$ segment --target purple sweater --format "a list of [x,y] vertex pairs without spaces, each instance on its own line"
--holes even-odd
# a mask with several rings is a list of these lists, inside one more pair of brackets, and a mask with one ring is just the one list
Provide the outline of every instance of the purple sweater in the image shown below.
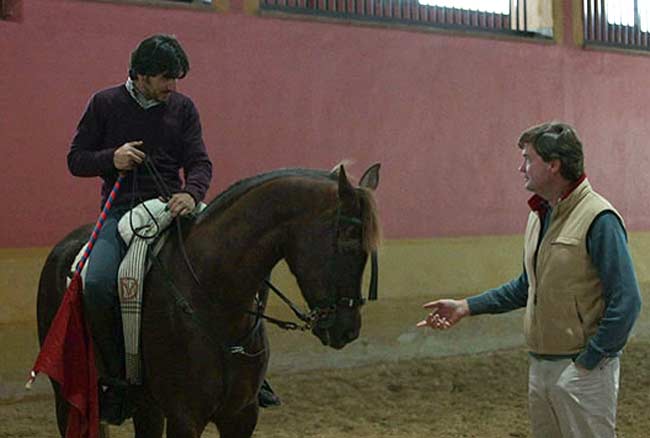
[[[150,157],[172,193],[187,192],[198,202],[204,198],[212,176],[212,164],[206,152],[198,113],[192,101],[182,94],[173,91],[166,102],[145,110],[132,98],[123,84],[103,90],[93,95],[78,125],[67,159],[70,172],[75,176],[88,177],[100,176],[103,180],[101,193],[103,205],[118,175],[113,163],[113,151],[127,142],[142,140],[144,152]],[[136,171],[129,172],[113,205],[127,205],[160,196],[152,179],[144,167],[140,166]],[[183,169],[184,185],[178,172]]]

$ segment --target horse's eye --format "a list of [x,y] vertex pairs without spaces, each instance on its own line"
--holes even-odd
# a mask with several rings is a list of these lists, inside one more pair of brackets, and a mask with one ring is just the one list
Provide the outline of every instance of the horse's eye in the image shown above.
[[340,240],[338,243],[338,248],[340,252],[348,254],[355,253],[359,252],[361,249],[361,245],[359,240],[353,240],[350,239],[346,240]]
[[357,226],[349,226],[347,227],[342,227],[340,231],[340,238],[346,240],[360,239],[361,237],[361,228]]

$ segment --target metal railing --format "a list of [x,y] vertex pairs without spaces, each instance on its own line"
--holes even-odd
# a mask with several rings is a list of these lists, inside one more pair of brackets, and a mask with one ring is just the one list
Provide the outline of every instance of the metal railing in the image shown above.
[[648,31],[648,24],[650,20],[650,10],[647,5],[640,7],[639,0],[635,0],[628,10],[622,10],[615,16],[612,9],[608,8],[608,0],[584,0],[583,6],[584,18],[584,38],[586,44],[600,45],[643,50],[650,50],[650,37]]
[[433,27],[437,28],[465,30],[495,33],[515,34],[520,36],[543,37],[548,38],[548,35],[542,35],[535,31],[529,30],[527,8],[527,0],[510,0],[510,13],[503,13],[454,8],[433,5],[422,3],[418,0],[260,0],[260,9],[264,11],[277,11],[307,15],[314,15],[365,21],[382,22]]

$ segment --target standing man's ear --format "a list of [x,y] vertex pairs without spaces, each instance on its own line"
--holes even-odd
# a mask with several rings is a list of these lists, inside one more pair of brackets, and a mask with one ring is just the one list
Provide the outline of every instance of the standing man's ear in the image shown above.
[[561,161],[558,159],[553,159],[548,162],[548,169],[555,173],[559,173],[561,169]]

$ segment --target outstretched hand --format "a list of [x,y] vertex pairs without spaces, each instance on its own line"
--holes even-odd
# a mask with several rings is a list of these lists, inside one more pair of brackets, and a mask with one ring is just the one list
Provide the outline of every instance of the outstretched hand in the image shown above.
[[469,315],[469,308],[466,300],[460,300],[444,299],[430,302],[423,305],[424,308],[430,310],[430,312],[425,319],[417,323],[416,327],[430,327],[434,329],[446,329],[454,325],[465,316]]

